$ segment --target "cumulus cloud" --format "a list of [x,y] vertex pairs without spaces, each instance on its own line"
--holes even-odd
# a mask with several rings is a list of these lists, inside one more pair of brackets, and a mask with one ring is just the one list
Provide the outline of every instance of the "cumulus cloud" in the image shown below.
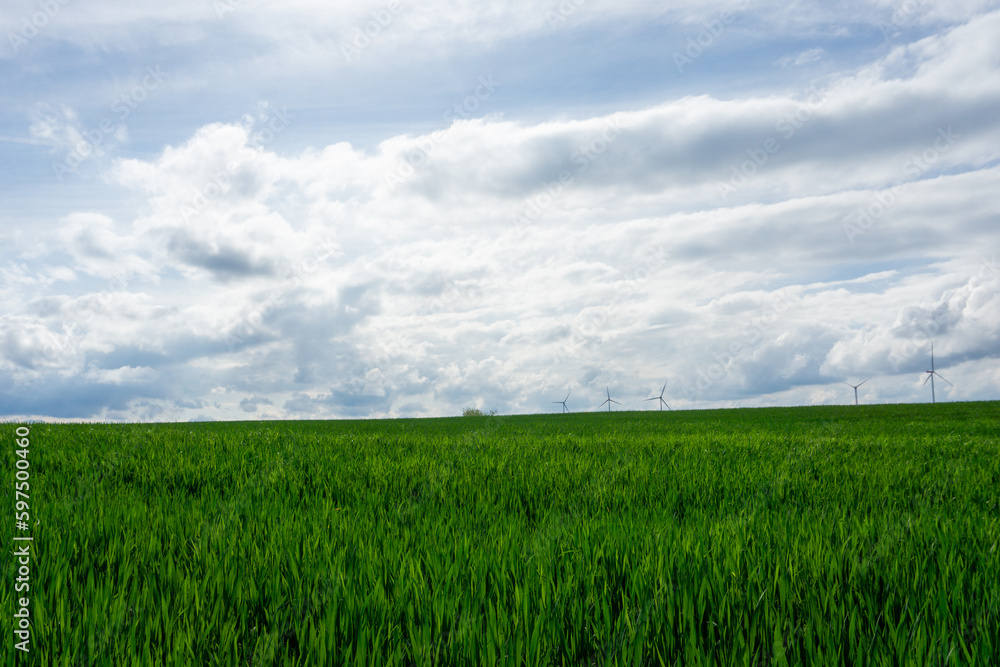
[[272,406],[273,402],[269,399],[265,397],[251,396],[240,401],[240,409],[248,413],[256,413],[262,405]]
[[149,383],[159,378],[159,373],[154,369],[146,367],[135,367],[127,366],[115,369],[107,369],[91,368],[83,377],[87,380],[99,384]]
[[823,48],[814,48],[793,55],[791,54],[784,56],[777,61],[777,64],[782,67],[797,67],[814,63],[822,59],[825,52]]
[[[750,404],[846,402],[840,380],[878,375],[866,388],[869,400],[916,400],[929,341],[960,398],[991,397],[998,384],[984,366],[1000,357],[1000,275],[994,257],[1000,242],[994,201],[1000,159],[998,11],[890,48],[873,61],[797,90],[772,90],[738,96],[688,95],[606,113],[553,116],[540,122],[494,116],[454,120],[444,127],[390,135],[366,147],[337,139],[279,151],[280,136],[295,129],[294,112],[264,103],[243,119],[209,123],[149,155],[118,158],[102,173],[108,184],[137,202],[131,215],[83,209],[59,218],[47,246],[0,267],[6,290],[0,294],[0,394],[9,414],[118,419],[455,415],[463,406],[534,413],[572,390],[575,409],[595,409],[608,385],[626,408],[650,407],[640,402],[668,383],[666,397],[674,408]],[[446,20],[475,31],[492,10],[506,21],[491,38],[550,28],[530,7],[485,4],[458,8]],[[638,3],[586,5],[564,21],[660,12]],[[836,56],[818,47],[789,55],[789,68]],[[379,7],[358,2],[336,20],[350,26]],[[421,18],[400,11],[399,39],[426,39],[406,27]],[[685,16],[690,28],[728,5],[719,3]],[[243,5],[219,19],[251,31]],[[161,10],[196,24],[193,5]],[[39,139],[68,135],[54,123],[34,130]],[[282,6],[263,3],[260,9],[284,17]],[[889,8],[872,2],[872,16]]]

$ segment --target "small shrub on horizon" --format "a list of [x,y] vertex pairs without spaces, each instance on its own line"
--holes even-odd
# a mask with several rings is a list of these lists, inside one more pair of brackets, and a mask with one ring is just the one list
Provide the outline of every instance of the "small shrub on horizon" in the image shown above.
[[476,408],[473,407],[463,408],[462,416],[467,417],[477,417],[496,416],[496,410],[490,410],[488,414]]

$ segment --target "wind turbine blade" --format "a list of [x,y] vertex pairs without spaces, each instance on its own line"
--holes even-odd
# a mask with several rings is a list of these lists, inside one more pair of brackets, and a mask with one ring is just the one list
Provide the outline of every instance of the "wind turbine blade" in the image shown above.
[[662,396],[665,391],[666,385],[667,387],[667,382],[665,382],[661,391],[660,397],[661,396]]
[[857,386],[859,387],[871,379],[872,378],[868,378],[858,385]]
[[656,400],[661,397],[656,396],[658,397],[653,397],[645,399],[642,399],[645,401]]
[[931,379],[932,373],[928,372],[928,374],[922,386],[926,386],[927,382]]
[[843,383],[853,388],[854,386],[855,385],[851,385],[849,382],[845,381],[840,381]]
[[935,372],[934,374],[940,379],[952,386],[954,386],[953,384],[942,376],[941,377],[940,373]]

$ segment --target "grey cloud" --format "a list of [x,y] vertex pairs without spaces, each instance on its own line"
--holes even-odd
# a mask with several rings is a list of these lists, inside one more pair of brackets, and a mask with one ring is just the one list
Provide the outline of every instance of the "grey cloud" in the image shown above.
[[[644,111],[623,113],[607,118],[552,124],[545,134],[510,123],[474,125],[484,135],[483,147],[474,153],[451,149],[450,139],[435,153],[433,163],[419,170],[404,186],[435,200],[444,197],[468,199],[472,193],[503,199],[526,197],[546,191],[564,169],[573,175],[572,188],[646,192],[733,181],[735,169],[749,173],[748,186],[739,185],[733,197],[742,202],[761,196],[761,184],[775,181],[754,177],[768,172],[774,179],[791,172],[799,183],[811,182],[817,194],[861,186],[889,177],[897,181],[937,174],[957,164],[976,167],[984,146],[995,145],[1000,129],[995,110],[1000,104],[996,86],[956,87],[943,73],[956,66],[971,66],[958,51],[938,52],[929,47],[912,78],[900,80],[889,74],[874,77],[869,71],[845,76],[811,92],[769,99],[724,101],[708,97],[687,98]],[[989,30],[1000,22],[999,13],[970,26],[959,26],[955,31],[984,50],[996,49]],[[926,169],[906,166],[940,141],[939,131],[946,132],[951,142]],[[990,56],[983,53],[975,64],[983,68]],[[607,127],[612,121],[621,126],[621,135]],[[465,130],[444,135],[464,136]]]
[[248,398],[241,400],[240,407],[244,412],[253,413],[257,412],[262,405],[273,406],[274,404],[271,400],[265,397],[253,396],[252,398]]
[[[118,384],[100,384],[88,382],[80,376],[65,378],[50,376],[43,382],[25,384],[0,371],[0,378],[7,389],[0,391],[0,413],[8,415],[40,415],[63,419],[83,419],[96,418],[113,410],[128,415],[146,405],[139,397],[161,399],[168,397],[165,390],[154,385]],[[162,408],[155,407],[156,414],[162,414]],[[142,413],[150,415],[148,408]]]
[[330,393],[319,394],[314,398],[302,393],[297,393],[284,403],[283,408],[290,413],[310,415],[330,415],[335,414],[355,417],[368,415],[375,409],[382,411],[388,410],[391,405],[391,401],[385,397],[360,395],[332,389]]
[[[776,123],[805,104],[806,90],[746,92],[736,100],[704,95],[656,103],[617,114],[624,130],[595,157],[576,165],[573,156],[607,128],[605,116],[534,124],[485,119],[449,127],[427,163],[392,193],[380,179],[415,137],[396,136],[367,152],[343,142],[294,154],[268,146],[251,154],[240,126],[214,124],[151,160],[121,160],[114,182],[143,197],[130,227],[94,213],[61,220],[62,245],[12,255],[0,272],[0,377],[7,382],[0,413],[85,418],[246,418],[247,413],[320,417],[451,414],[474,402],[502,412],[548,410],[572,388],[574,409],[596,409],[607,385],[631,409],[666,380],[673,407],[711,407],[735,402],[824,402],[841,377],[879,374],[866,388],[879,396],[913,400],[931,336],[937,338],[941,360],[973,398],[994,396],[997,382],[985,370],[1000,350],[1000,285],[986,276],[974,285],[979,253],[1000,248],[996,214],[997,107],[995,25],[1000,14],[951,32],[938,30],[925,43],[823,82],[824,100],[787,140]],[[191,219],[177,211],[232,152],[248,162],[230,189]],[[940,126],[962,134],[961,140],[887,204],[878,201],[903,176],[905,161],[932,146]],[[782,148],[724,203],[716,185],[768,137],[778,137]],[[508,218],[526,198],[538,195],[563,169],[573,170],[573,181],[531,225],[511,230]],[[778,291],[794,296],[797,304],[750,336]],[[343,253],[306,270],[311,253],[323,238],[335,238]],[[123,256],[138,275],[119,288],[101,284]],[[849,237],[844,229],[864,211],[878,211],[860,233]],[[649,251],[659,247],[667,258],[637,278]],[[683,390],[704,373],[711,381],[690,395]],[[606,108],[636,106],[612,99]]]
[[184,232],[176,231],[170,240],[168,248],[180,261],[192,266],[206,269],[219,279],[225,280],[244,277],[273,275],[275,271],[273,260],[256,256],[248,250],[241,249],[229,244],[214,244],[196,239]]

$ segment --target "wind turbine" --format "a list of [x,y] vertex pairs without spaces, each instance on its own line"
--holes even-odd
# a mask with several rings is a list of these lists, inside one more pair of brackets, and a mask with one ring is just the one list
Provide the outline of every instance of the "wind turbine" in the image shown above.
[[609,413],[612,410],[611,405],[613,403],[621,405],[620,403],[611,399],[610,395],[609,388],[606,387],[607,393],[607,400],[600,405],[599,408],[606,404],[608,405]]
[[846,381],[842,381],[842,383],[846,384],[854,389],[855,397],[855,405],[858,406],[858,388],[866,382],[872,378],[868,378],[857,385],[852,385]]
[[659,400],[659,409],[662,410],[663,405],[666,405],[667,409],[670,410],[670,407],[663,398],[663,394],[664,394],[667,382],[666,381],[659,396],[652,397],[644,400],[646,401],[655,400]]
[[563,413],[564,413],[568,412],[568,408],[566,404],[571,392],[569,393],[568,393],[566,398],[562,401],[557,401],[552,403],[561,404],[563,407]]
[[922,386],[926,386],[928,380],[930,380],[932,388],[932,403],[936,403],[934,380],[934,376],[936,375],[941,379],[950,385],[955,386],[937,372],[934,367],[933,342],[931,345],[931,369],[925,372],[928,374]]

